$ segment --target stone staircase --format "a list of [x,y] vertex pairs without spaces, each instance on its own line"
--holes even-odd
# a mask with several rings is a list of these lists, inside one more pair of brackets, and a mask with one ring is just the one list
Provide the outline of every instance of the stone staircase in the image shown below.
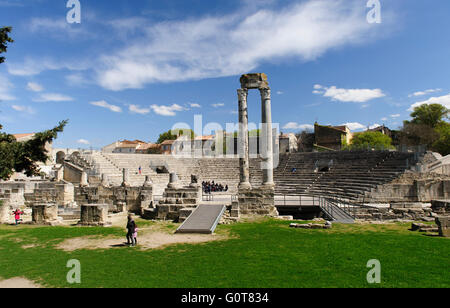
[[[378,186],[389,182],[403,174],[412,165],[414,154],[408,153],[381,151],[358,151],[352,152],[294,153],[281,155],[278,166],[274,171],[274,177],[277,195],[330,195],[349,200],[357,200],[362,198],[365,194]],[[192,174],[198,176],[199,182],[206,181],[214,181],[229,186],[229,194],[236,194],[239,181],[239,158],[183,158],[168,155],[116,154],[95,152],[90,154],[84,154],[83,158],[93,164],[97,177],[106,174],[111,185],[120,185],[122,181],[122,169],[127,168],[130,174],[130,185],[135,186],[140,186],[144,184],[146,174],[153,180],[154,195],[162,195],[169,181],[169,173],[162,173],[156,168],[161,167],[167,171],[177,173],[182,185],[188,185]],[[260,167],[261,159],[250,159],[250,177],[252,185],[257,188],[262,184],[262,171]],[[330,169],[322,172],[319,166],[330,165]],[[139,166],[142,171],[139,175]]]

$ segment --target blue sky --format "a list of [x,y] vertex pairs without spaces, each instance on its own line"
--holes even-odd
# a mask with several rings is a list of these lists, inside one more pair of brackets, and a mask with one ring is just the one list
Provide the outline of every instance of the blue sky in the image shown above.
[[[223,125],[237,122],[237,92],[240,74],[252,72],[266,72],[272,89],[272,116],[283,132],[296,132],[318,123],[337,125],[347,124],[356,131],[378,124],[385,124],[391,128],[398,128],[409,116],[412,106],[436,102],[450,107],[449,61],[450,49],[450,2],[446,0],[381,0],[381,23],[369,23],[366,16],[371,9],[367,7],[367,0],[311,0],[307,1],[247,0],[169,0],[165,1],[81,0],[81,24],[69,24],[66,19],[67,11],[66,0],[0,0],[0,26],[13,26],[14,43],[8,49],[6,62],[0,65],[0,122],[8,133],[23,133],[40,131],[55,126],[59,120],[69,119],[69,125],[55,143],[55,147],[101,147],[119,139],[138,139],[155,142],[159,134],[182,122],[194,127],[194,115],[202,115],[204,125],[214,121]],[[261,116],[259,94],[253,90],[249,96],[249,120],[258,124]]]

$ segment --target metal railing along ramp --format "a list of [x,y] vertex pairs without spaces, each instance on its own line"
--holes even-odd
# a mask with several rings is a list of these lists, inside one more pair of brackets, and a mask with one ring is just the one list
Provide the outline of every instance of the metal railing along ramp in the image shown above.
[[195,210],[187,219],[177,230],[176,233],[193,233],[212,234],[216,228],[226,208],[226,205],[206,204],[200,204]]

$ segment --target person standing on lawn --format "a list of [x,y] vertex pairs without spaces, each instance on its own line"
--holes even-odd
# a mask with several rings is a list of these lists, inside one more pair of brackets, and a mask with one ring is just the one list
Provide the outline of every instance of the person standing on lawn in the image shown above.
[[126,228],[127,228],[127,236],[126,234],[127,240],[127,244],[133,246],[137,245],[136,244],[136,241],[134,235],[136,228],[136,224],[132,217],[131,213],[129,216],[128,214],[128,220]]
[[24,212],[19,209],[16,209],[13,213],[15,216],[15,224],[18,225],[22,219],[20,218],[22,214],[23,216]]

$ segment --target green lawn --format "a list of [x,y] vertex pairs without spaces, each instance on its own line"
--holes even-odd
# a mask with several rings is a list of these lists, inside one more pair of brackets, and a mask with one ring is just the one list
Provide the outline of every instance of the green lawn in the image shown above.
[[[334,225],[332,230],[306,230],[289,228],[289,222],[267,219],[257,222],[250,222],[218,227],[217,233],[229,234],[231,239],[200,244],[186,244],[169,246],[163,249],[143,250],[129,247],[68,252],[54,248],[65,239],[91,235],[100,236],[122,235],[124,230],[115,228],[85,228],[13,226],[0,226],[0,276],[4,279],[15,277],[25,277],[47,287],[183,287],[264,287],[374,287],[366,282],[366,275],[369,270],[366,266],[368,259],[378,259],[381,263],[381,283],[375,287],[450,287],[450,239],[428,236],[407,230],[411,224],[371,225]],[[68,259],[78,259],[81,263],[81,285],[69,285],[66,281]],[[175,229],[175,224],[169,224],[165,227],[168,232]]]

